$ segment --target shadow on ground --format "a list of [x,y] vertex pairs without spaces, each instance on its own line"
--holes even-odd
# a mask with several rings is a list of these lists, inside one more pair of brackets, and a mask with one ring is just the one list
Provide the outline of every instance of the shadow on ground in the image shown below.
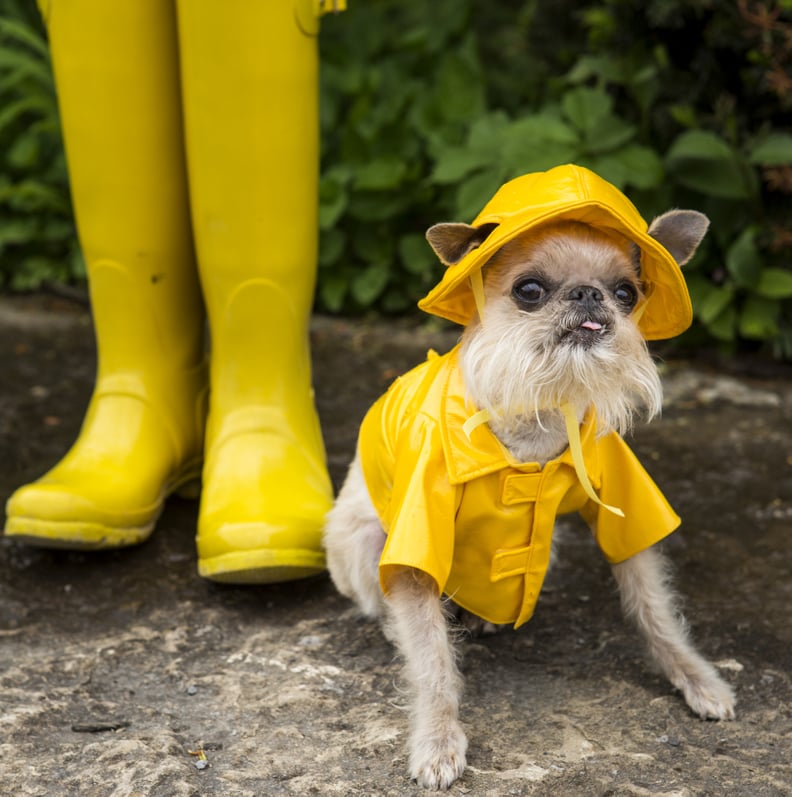
[[[133,550],[87,554],[41,551],[1,540],[0,555],[0,788],[1,794],[106,797],[205,795],[414,795],[421,791],[406,779],[404,746],[408,720],[398,662],[376,627],[357,619],[326,578],[272,587],[219,587],[196,577],[193,541],[197,504],[173,498],[149,543]],[[573,525],[533,620],[520,630],[463,643],[466,687],[462,716],[470,738],[469,767],[451,795],[788,795],[792,785],[792,732],[790,674],[792,639],[792,385],[789,370],[746,362],[730,371],[674,361],[664,372],[668,402],[662,419],[637,433],[633,446],[685,521],[668,543],[695,638],[738,691],[738,721],[720,724],[697,720],[664,680],[648,670],[631,629],[623,625],[609,572],[584,530]],[[0,301],[0,500],[55,462],[76,435],[93,381],[94,354],[90,321],[73,307],[39,299]],[[453,344],[453,333],[425,327],[316,319],[313,329],[316,386],[332,475],[338,487],[353,450],[357,425],[368,405],[396,374],[421,360],[429,345],[441,350]]]

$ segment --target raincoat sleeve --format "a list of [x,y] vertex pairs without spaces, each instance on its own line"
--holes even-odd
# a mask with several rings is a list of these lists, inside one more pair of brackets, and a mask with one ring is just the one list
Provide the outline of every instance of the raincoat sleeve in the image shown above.
[[642,466],[632,451],[617,433],[612,433],[597,440],[597,454],[600,484],[598,491],[603,503],[621,508],[624,513],[623,519],[593,502],[584,505],[581,514],[591,527],[600,548],[610,563],[619,563],[650,547],[675,530],[680,525],[680,519],[671,507],[660,490]]
[[426,572],[436,581],[439,594],[443,591],[450,572],[454,548],[454,524],[456,508],[456,488],[449,483],[438,425],[431,419],[419,417],[401,434],[397,444],[390,502],[384,524],[387,538],[380,561],[380,580],[383,591],[387,596],[390,577],[396,568],[411,567]]

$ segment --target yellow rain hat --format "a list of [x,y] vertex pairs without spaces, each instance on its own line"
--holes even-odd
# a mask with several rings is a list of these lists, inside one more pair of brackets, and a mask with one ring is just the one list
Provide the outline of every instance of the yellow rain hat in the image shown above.
[[641,273],[646,299],[639,307],[638,326],[647,340],[672,338],[686,330],[692,322],[692,306],[686,283],[680,267],[666,248],[647,233],[648,225],[628,198],[614,186],[584,167],[564,164],[547,171],[527,174],[504,183],[473,222],[473,226],[488,224],[497,225],[479,247],[470,252],[458,262],[448,266],[442,279],[419,303],[420,309],[463,325],[468,324],[477,310],[470,276],[481,269],[496,251],[520,234],[545,223],[566,220],[581,222],[604,231],[616,231],[635,243],[641,249]]

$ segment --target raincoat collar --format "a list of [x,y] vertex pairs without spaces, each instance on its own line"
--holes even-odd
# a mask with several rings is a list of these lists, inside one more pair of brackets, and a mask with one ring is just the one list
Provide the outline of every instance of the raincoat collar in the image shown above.
[[479,247],[448,267],[441,281],[418,304],[425,311],[466,326],[476,312],[470,274],[479,272],[497,250],[520,234],[545,223],[565,220],[578,221],[607,232],[619,233],[635,243],[641,250],[641,277],[644,283],[646,298],[635,320],[647,340],[675,337],[692,323],[692,305],[682,271],[670,253],[647,232],[648,225],[628,198],[614,186],[587,169],[573,165],[563,165],[545,172],[527,174],[505,183],[496,193],[473,222],[474,227],[489,223],[497,225]]
[[[442,389],[439,419],[442,443],[450,484],[460,484],[510,466],[524,472],[538,472],[544,469],[536,462],[520,463],[515,461],[486,424],[481,424],[468,436],[463,428],[464,424],[477,410],[467,396],[458,363],[459,349],[458,345],[445,357],[444,368],[445,372],[441,378]],[[580,430],[583,453],[589,471],[596,472],[596,419],[590,410]],[[553,469],[565,464],[575,470],[569,446],[560,456],[545,465],[545,469]]]

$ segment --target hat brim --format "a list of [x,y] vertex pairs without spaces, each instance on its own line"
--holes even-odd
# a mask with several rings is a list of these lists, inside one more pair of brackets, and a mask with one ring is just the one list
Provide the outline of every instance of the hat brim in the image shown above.
[[469,278],[472,273],[481,269],[500,248],[518,236],[547,223],[566,220],[580,222],[605,231],[614,231],[634,242],[641,251],[641,278],[644,284],[646,297],[637,326],[647,340],[667,339],[682,333],[692,324],[693,310],[686,283],[680,267],[665,247],[647,233],[645,222],[625,196],[612,186],[591,173],[586,173],[608,187],[605,192],[597,185],[604,197],[591,196],[598,192],[589,190],[586,196],[570,197],[566,195],[558,201],[541,205],[533,204],[509,213],[490,213],[487,206],[474,222],[474,226],[488,223],[497,225],[483,243],[455,264],[448,267],[442,280],[417,304],[422,310],[463,325],[467,325],[477,312]]

